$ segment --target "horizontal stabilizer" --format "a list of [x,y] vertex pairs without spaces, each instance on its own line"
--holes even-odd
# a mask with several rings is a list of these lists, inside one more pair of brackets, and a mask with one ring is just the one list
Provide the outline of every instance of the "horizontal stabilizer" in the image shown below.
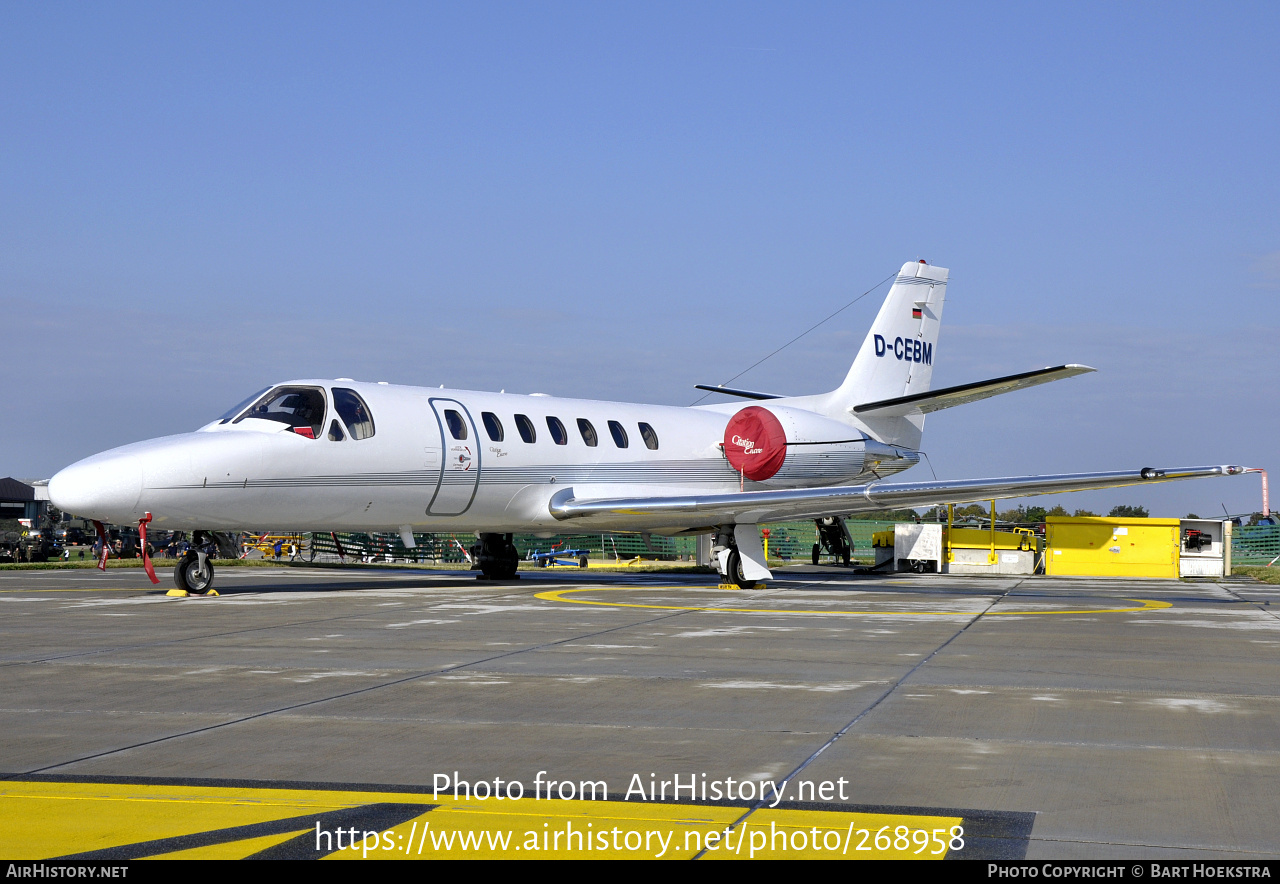
[[885,416],[904,416],[910,414],[924,414],[1061,379],[1092,372],[1097,369],[1083,365],[1070,364],[1031,371],[999,378],[944,388],[921,393],[876,401],[855,406],[849,410],[854,415]]
[[1239,466],[1208,466],[1168,470],[1145,468],[1140,470],[907,483],[876,482],[853,486],[744,492],[721,494],[603,499],[575,499],[572,487],[563,489],[550,500],[550,514],[560,521],[570,520],[584,528],[592,527],[593,519],[616,530],[627,530],[621,526],[633,523],[638,531],[660,527],[692,529],[735,523],[766,523],[883,510],[1032,496],[1043,494],[1100,489],[1195,478],[1243,474],[1247,469]]
[[703,385],[699,384],[694,387],[700,390],[711,392],[721,393],[732,396],[756,400],[764,400],[786,398],[779,395],[759,392],[735,389],[719,386]]

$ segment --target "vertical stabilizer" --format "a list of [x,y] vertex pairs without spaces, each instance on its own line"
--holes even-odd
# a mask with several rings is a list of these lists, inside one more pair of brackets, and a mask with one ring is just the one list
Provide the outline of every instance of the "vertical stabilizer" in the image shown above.
[[[828,411],[848,420],[851,407],[861,404],[929,391],[949,270],[921,262],[909,262],[903,265],[855,359],[843,384],[830,395]],[[880,441],[912,448],[919,446],[924,419],[924,414],[902,416],[866,417],[863,422]]]

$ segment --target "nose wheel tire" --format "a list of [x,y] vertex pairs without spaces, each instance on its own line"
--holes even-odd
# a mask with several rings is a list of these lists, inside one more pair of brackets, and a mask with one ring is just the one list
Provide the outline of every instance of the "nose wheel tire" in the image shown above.
[[196,594],[205,594],[212,588],[214,580],[214,568],[212,562],[207,560],[203,569],[200,568],[198,557],[194,555],[188,555],[179,561],[174,569],[174,575],[175,583],[179,589]]

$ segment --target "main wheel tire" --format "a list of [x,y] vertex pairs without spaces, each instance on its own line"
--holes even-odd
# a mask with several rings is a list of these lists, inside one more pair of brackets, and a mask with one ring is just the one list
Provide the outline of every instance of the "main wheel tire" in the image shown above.
[[735,549],[730,552],[727,563],[727,568],[728,572],[727,577],[729,582],[737,585],[743,589],[750,589],[756,587],[756,581],[745,579],[742,564],[741,554]]
[[821,549],[821,544],[815,543],[812,548],[812,564],[816,566],[819,564]]
[[175,582],[179,589],[198,594],[205,594],[212,588],[214,580],[214,568],[212,562],[206,559],[204,571],[200,571],[198,558],[193,554],[188,554],[175,567],[174,572]]
[[588,567],[588,557],[584,555],[579,558],[579,566],[582,570]]
[[851,564],[851,549],[846,546],[843,551],[842,555],[844,567],[848,568]]
[[510,580],[515,578],[518,568],[518,561],[505,561],[493,563],[480,569],[486,578],[492,580]]

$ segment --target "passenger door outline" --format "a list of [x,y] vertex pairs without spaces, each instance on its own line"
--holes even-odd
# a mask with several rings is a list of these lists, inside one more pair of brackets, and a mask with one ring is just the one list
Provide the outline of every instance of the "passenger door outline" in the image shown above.
[[[481,447],[478,443],[476,423],[466,406],[455,399],[431,397],[430,402],[435,417],[441,445],[440,472],[435,491],[426,509],[426,514],[436,516],[456,516],[465,513],[471,506],[477,492],[481,467]],[[456,440],[448,433],[443,412],[447,407],[454,407],[465,419],[469,437],[465,440]]]

